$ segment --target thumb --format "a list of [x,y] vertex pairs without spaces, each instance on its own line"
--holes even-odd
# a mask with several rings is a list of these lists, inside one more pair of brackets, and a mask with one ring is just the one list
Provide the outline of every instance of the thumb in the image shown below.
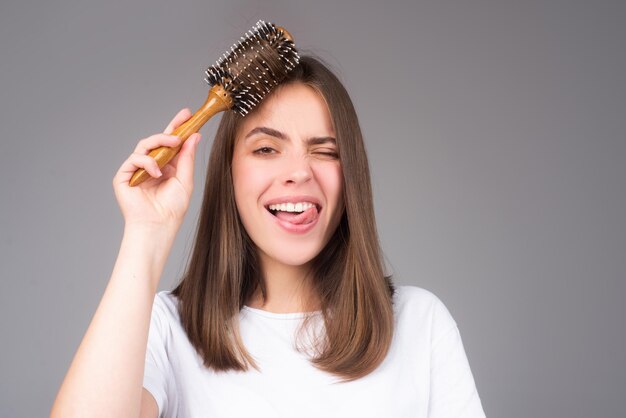
[[176,166],[176,177],[185,185],[193,186],[194,167],[195,155],[197,149],[197,145],[201,138],[201,133],[194,133],[185,141],[177,156],[178,160]]

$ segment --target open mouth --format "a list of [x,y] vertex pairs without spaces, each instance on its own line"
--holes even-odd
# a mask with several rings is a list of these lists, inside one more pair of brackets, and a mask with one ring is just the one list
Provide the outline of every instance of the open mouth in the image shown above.
[[272,215],[285,222],[295,225],[305,225],[315,221],[318,217],[322,207],[310,202],[298,202],[296,203],[288,203],[272,204],[265,207]]

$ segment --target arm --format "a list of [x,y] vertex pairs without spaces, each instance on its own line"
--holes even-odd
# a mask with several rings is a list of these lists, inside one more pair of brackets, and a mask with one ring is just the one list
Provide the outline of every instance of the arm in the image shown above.
[[[180,153],[160,171],[154,159],[148,155],[149,151],[160,146],[178,146],[181,140],[168,134],[192,115],[188,109],[182,109],[163,132],[141,140],[132,154],[122,165],[113,179],[114,190],[125,220],[125,228],[117,260],[104,294],[60,388],[51,411],[51,418],[67,418],[118,417],[122,418],[155,417],[156,401],[142,388],[146,352],[152,307],[157,287],[173,242],[187,210],[193,187],[193,173],[195,150],[201,135],[193,134],[182,146]],[[137,168],[145,168],[153,178],[136,187],[130,187],[129,181]]]
[[74,358],[60,389],[52,409],[51,418],[88,417],[139,417],[142,403],[142,383],[149,325],[152,305],[160,277],[175,236],[175,231],[132,228],[125,229],[118,257],[111,277],[101,301]]
[[458,328],[455,326],[449,330],[433,345],[431,353],[431,392],[429,406],[429,418],[485,418],[481,402],[463,345]]
[[152,395],[144,388],[142,390],[142,394],[141,413],[139,418],[158,418],[158,406],[156,401]]

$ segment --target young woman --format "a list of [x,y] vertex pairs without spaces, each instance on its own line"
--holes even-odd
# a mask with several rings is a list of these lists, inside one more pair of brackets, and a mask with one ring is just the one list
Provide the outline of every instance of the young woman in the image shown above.
[[[290,77],[245,118],[228,111],[222,117],[212,149],[194,248],[185,275],[173,291],[155,293],[162,270],[192,195],[194,156],[200,134],[188,138],[176,158],[160,172],[148,151],[161,145],[174,146],[179,140],[169,134],[191,115],[187,109],[180,112],[163,132],[140,141],[134,153],[124,162],[112,181],[125,221],[124,237],[109,285],[74,359],[53,406],[52,417],[383,417],[484,417],[483,411],[455,321],[440,300],[432,293],[414,286],[394,287],[383,271],[376,229],[367,159],[357,117],[347,92],[335,76],[318,60],[305,56]],[[141,166],[154,177],[134,189],[127,185],[134,171]]]

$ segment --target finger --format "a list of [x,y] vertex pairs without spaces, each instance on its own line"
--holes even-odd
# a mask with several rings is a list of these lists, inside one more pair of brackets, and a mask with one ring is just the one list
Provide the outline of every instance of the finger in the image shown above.
[[168,163],[163,168],[162,166],[161,171],[163,174],[162,178],[165,179],[170,179],[168,178],[173,177],[176,175],[176,171],[175,167]]
[[181,141],[179,137],[166,134],[156,134],[147,138],[140,140],[135,148],[134,153],[143,154],[148,154],[152,150],[164,146],[171,147],[175,147],[179,145]]
[[[170,160],[169,164],[176,168],[178,165],[178,161],[180,157],[179,157],[182,151],[183,146],[184,148],[184,143],[183,144],[178,153]],[[188,139],[184,142],[190,142],[192,143],[194,140],[194,135],[199,135],[199,138],[201,138],[201,134],[199,133],[195,133],[190,135]],[[190,144],[193,145],[195,145],[194,144]]]
[[161,172],[155,159],[147,155],[144,155],[133,153],[124,162],[119,169],[114,178],[114,182],[119,183],[128,182],[136,171],[141,168],[145,169],[151,176],[157,178],[161,176]]
[[198,143],[201,139],[201,133],[195,133],[184,143],[178,155],[178,159],[175,163],[176,171],[176,176],[178,177],[182,184],[187,185],[191,188],[193,187],[193,183],[195,154],[196,152]]
[[192,114],[189,108],[184,108],[178,112],[176,116],[172,119],[165,129],[163,133],[168,134],[172,134],[173,130],[190,118]]

